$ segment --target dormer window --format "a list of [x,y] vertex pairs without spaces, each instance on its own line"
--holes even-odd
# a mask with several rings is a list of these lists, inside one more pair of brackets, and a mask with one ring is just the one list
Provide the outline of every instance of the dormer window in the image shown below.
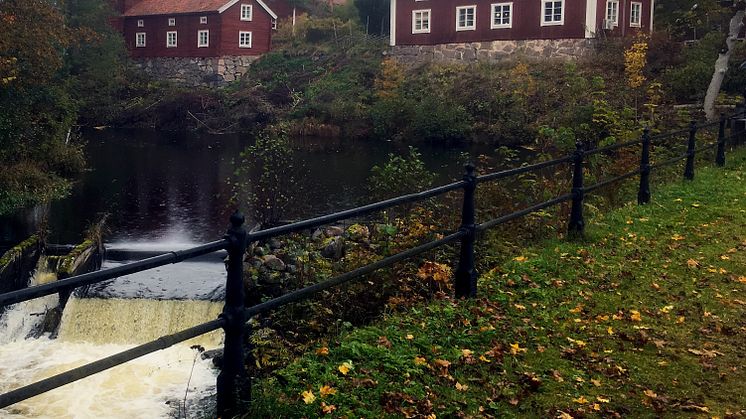
[[174,18],[168,18],[168,26],[176,26],[176,19]]
[[252,5],[248,4],[243,4],[241,5],[240,14],[240,20],[245,21],[251,21],[252,19]]
[[137,22],[137,27],[144,27],[144,20],[142,19],[138,19]]
[[201,16],[200,19],[200,24],[206,24],[208,23],[208,19],[207,16]]

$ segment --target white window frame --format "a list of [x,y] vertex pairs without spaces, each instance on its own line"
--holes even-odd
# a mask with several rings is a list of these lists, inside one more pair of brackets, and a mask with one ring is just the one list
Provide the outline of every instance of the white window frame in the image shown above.
[[[619,0],[607,0],[606,5],[605,16],[605,20],[612,21],[614,26],[619,26]],[[614,12],[613,16],[611,15],[612,11]]]
[[168,18],[168,26],[172,26],[170,27],[176,26],[176,18]]
[[[513,8],[513,2],[505,2],[503,3],[495,3],[491,4],[491,9],[490,7],[491,15],[490,13],[491,21],[491,29],[512,28]],[[495,24],[495,16],[496,10],[499,6],[501,9],[501,14],[504,7],[508,6],[509,12],[509,20],[507,24],[503,23]]]
[[[422,9],[420,10],[412,10],[412,34],[431,33],[431,9]],[[420,29],[416,29],[416,19],[417,21],[416,15],[420,13],[420,25],[421,25]],[[427,28],[424,28],[424,23],[425,21],[423,17],[426,13],[427,17]]]
[[[239,48],[252,48],[253,40],[253,35],[251,31],[239,31],[239,38],[238,40]],[[248,34],[249,39],[248,45],[244,44],[242,44],[242,35],[245,35],[243,34]]]
[[200,24],[207,24],[208,22],[208,17],[206,16],[200,16]]
[[[456,31],[465,31],[476,30],[477,12],[477,5],[468,5],[466,6],[462,6],[456,7]],[[460,19],[459,19],[461,11],[466,12],[468,17],[468,12],[469,8],[473,10],[473,21],[471,25],[466,25],[466,19],[464,26],[460,26]]]
[[[198,30],[197,33],[197,47],[200,48],[204,48],[209,47],[209,30]],[[205,34],[206,36],[206,42],[202,43],[202,35]]]
[[[642,2],[631,2],[630,15],[630,27],[641,27],[643,6]],[[634,15],[634,9],[638,7],[638,11],[637,22],[633,21]]]
[[[136,37],[135,44],[136,48],[141,48],[146,47],[146,33],[144,32],[137,32],[136,35],[135,33]],[[142,41],[142,42],[139,41],[143,40]]]
[[[240,20],[243,21],[252,21],[253,17],[253,6],[250,4],[241,4],[240,7]],[[249,11],[246,14],[245,11]]]
[[140,28],[144,27],[144,20],[142,19],[138,19],[137,22],[137,27]]
[[[541,26],[557,26],[564,25],[565,10],[565,0],[541,0],[541,14],[540,18]],[[547,3],[552,3],[552,9],[554,12],[555,3],[560,3],[561,11],[560,20],[558,21],[554,20],[554,13],[552,13],[552,20],[548,21],[547,22],[545,12]]]
[[[169,48],[177,48],[178,46],[178,32],[176,31],[167,31],[166,34],[166,47]],[[170,42],[170,36],[173,34],[174,43],[172,45]]]

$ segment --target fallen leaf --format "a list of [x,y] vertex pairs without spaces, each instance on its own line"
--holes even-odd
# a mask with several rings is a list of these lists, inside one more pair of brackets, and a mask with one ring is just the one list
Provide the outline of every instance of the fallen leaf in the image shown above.
[[687,266],[691,268],[695,268],[701,265],[700,264],[698,261],[697,261],[693,259],[688,259],[687,262]]
[[601,397],[602,396],[597,396],[596,399],[598,402],[605,403],[609,403],[610,401],[610,399]]
[[337,393],[336,389],[332,387],[327,385],[324,385],[320,387],[319,391],[321,398],[325,397],[329,395],[333,395]]
[[463,357],[466,358],[471,357],[473,353],[474,352],[469,349],[462,349],[462,351],[461,352]]
[[518,257],[514,257],[513,260],[519,262],[525,262],[527,259],[527,257],[523,256],[516,256]]
[[343,363],[338,367],[338,371],[344,375],[347,375],[353,368],[351,361],[347,361]]
[[512,343],[514,344],[510,344],[510,350],[511,354],[516,355],[522,352],[527,352],[527,349],[525,348],[521,348],[519,344],[520,343]]
[[597,379],[592,379],[590,380],[593,385],[597,387],[599,387],[603,384],[601,384],[601,380]]
[[302,392],[301,395],[305,404],[309,404],[313,403],[316,399],[316,398],[312,391],[308,390]]
[[328,347],[321,347],[316,350],[316,354],[320,356],[326,356],[329,354],[329,350]]
[[579,397],[571,400],[574,402],[580,404],[587,404],[589,401],[583,396],[581,396]]
[[407,334],[405,338],[408,340],[413,340],[414,338],[415,337],[411,334]]
[[639,311],[637,310],[630,310],[630,318],[632,321],[639,322],[641,321],[641,315]]
[[393,346],[386,336],[380,336],[378,339],[377,343],[378,345],[386,348],[389,349]]
[[325,414],[330,414],[336,410],[336,406],[334,405],[327,405],[326,403],[322,402],[321,404],[322,412]]
[[671,236],[671,239],[675,241],[679,241],[684,240],[684,237],[678,234],[673,234],[675,235]]
[[414,359],[414,361],[415,365],[419,365],[419,366],[428,364],[427,363],[426,358],[420,356],[416,356]]
[[467,391],[469,387],[468,385],[463,385],[458,382],[455,384],[455,388],[459,391]]
[[645,389],[643,393],[648,397],[652,399],[654,399],[658,397],[656,393],[649,389]]

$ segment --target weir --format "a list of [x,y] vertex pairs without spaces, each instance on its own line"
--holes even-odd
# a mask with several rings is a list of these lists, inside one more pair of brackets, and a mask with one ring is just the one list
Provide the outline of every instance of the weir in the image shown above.
[[[8,308],[0,318],[0,394],[18,387],[32,380],[38,380],[124,350],[130,347],[203,322],[205,318],[216,318],[221,311],[223,303],[206,300],[162,300],[143,298],[88,298],[72,295],[64,308],[56,339],[44,331],[45,315],[59,305],[58,294],[51,295],[19,303]],[[216,374],[211,359],[202,359],[202,351],[220,347],[224,332],[218,330],[72,384],[0,410],[0,417],[47,417],[64,418],[87,417],[123,418],[142,417],[201,417],[212,408]],[[28,285],[33,286],[56,281],[56,275],[49,271],[46,258],[42,257]],[[213,264],[213,268],[225,269],[221,264]]]

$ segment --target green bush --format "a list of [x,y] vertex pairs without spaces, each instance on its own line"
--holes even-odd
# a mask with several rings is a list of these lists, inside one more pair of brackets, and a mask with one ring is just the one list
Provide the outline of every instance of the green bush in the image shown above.
[[380,166],[376,165],[371,170],[371,175],[368,179],[368,187],[373,197],[377,199],[385,199],[408,193],[417,192],[431,186],[435,178],[435,174],[429,171],[425,166],[420,154],[415,147],[409,147],[409,152],[408,156],[401,156],[389,154],[387,162]]

